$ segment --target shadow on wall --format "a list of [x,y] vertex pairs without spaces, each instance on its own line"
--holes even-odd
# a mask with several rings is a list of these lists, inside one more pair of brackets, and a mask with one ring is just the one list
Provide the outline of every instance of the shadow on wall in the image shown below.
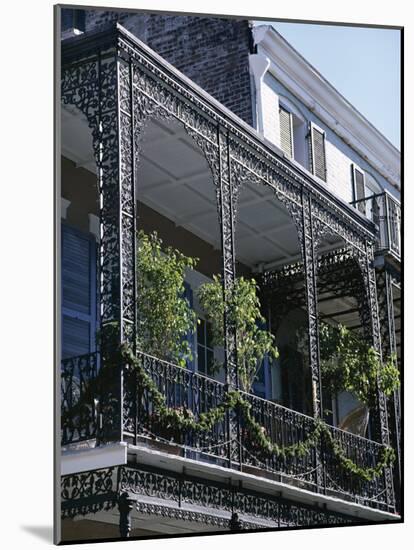
[[21,525],[21,529],[41,540],[53,544],[53,526],[45,526],[25,525]]

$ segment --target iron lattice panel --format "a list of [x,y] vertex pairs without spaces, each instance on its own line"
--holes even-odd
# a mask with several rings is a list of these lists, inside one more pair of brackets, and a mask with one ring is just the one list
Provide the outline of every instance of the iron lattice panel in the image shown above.
[[193,521],[230,528],[230,521],[235,513],[240,519],[240,529],[273,527],[271,528],[356,524],[358,519],[321,508],[287,500],[283,498],[244,489],[223,483],[210,481],[157,469],[131,466],[118,466],[110,468],[63,476],[61,493],[63,518],[89,514],[104,510],[109,510],[126,499],[141,513],[154,514],[189,521]]

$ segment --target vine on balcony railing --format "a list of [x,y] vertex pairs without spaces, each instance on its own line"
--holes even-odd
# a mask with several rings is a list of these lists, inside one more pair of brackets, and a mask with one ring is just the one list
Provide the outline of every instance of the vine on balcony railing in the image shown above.
[[140,387],[151,393],[154,409],[164,423],[173,429],[187,429],[196,432],[206,432],[212,429],[215,424],[223,420],[227,411],[236,411],[242,415],[249,433],[256,443],[266,455],[275,455],[280,458],[295,457],[305,457],[324,438],[341,466],[347,471],[366,481],[371,481],[382,473],[384,468],[391,465],[395,459],[395,454],[393,448],[386,446],[381,446],[380,455],[375,467],[361,467],[348,457],[333,436],[330,427],[323,421],[318,419],[314,420],[314,429],[304,441],[282,446],[272,441],[266,433],[264,427],[253,418],[251,412],[251,404],[245,400],[240,392],[232,390],[226,393],[223,402],[207,412],[200,413],[197,420],[191,411],[182,406],[179,410],[167,407],[165,397],[145,370],[140,360],[125,343],[121,348],[121,358],[135,369]]

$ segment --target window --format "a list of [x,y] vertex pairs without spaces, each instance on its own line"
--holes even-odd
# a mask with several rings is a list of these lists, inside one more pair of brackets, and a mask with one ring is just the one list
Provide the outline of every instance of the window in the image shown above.
[[77,356],[95,351],[97,322],[96,299],[96,243],[94,238],[66,225],[62,224],[61,238],[62,242],[61,250],[62,302],[62,358]]
[[327,177],[326,162],[325,139],[325,132],[312,122],[310,124],[310,152],[311,170],[314,175],[326,182]]
[[[366,202],[361,199],[365,199],[366,195],[365,190],[365,175],[363,171],[356,165],[352,163],[352,181],[353,201],[354,205],[361,213],[366,214]],[[360,202],[355,202],[356,201],[362,201]]]
[[197,327],[197,361],[198,371],[203,374],[208,375],[213,374],[214,366],[214,348],[212,344],[212,333],[211,324],[204,319],[200,318]]
[[271,399],[272,388],[271,385],[271,374],[269,361],[267,354],[263,360],[258,370],[257,375],[254,381],[253,386],[253,393],[258,396],[265,399]]
[[308,163],[308,157],[306,147],[306,141],[307,125],[305,119],[297,108],[287,99],[283,98],[279,104],[280,145],[285,154],[292,158],[307,169]]

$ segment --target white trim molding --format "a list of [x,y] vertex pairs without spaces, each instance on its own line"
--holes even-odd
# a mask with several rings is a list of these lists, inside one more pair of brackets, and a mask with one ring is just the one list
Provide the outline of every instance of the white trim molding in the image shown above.
[[253,28],[253,35],[258,54],[270,59],[269,72],[284,86],[304,104],[346,143],[351,147],[397,189],[400,190],[400,152],[360,113],[311,65],[272,27],[268,25],[261,25]]
[[61,198],[61,217],[62,219],[66,219],[67,217],[67,211],[71,203],[71,201],[62,197]]
[[61,475],[65,475],[102,468],[106,468],[114,466],[127,464],[127,447],[126,443],[120,442],[90,448],[80,445],[78,449],[63,450],[61,457]]
[[93,234],[98,242],[100,241],[100,222],[99,217],[94,214],[90,213],[88,214],[89,224],[89,232]]
[[254,87],[254,98],[255,98],[253,110],[254,118],[254,124],[255,128],[259,133],[263,134],[264,130],[263,121],[262,92],[262,86],[263,78],[270,66],[270,59],[260,54],[249,54],[249,66],[252,77],[253,75]]

